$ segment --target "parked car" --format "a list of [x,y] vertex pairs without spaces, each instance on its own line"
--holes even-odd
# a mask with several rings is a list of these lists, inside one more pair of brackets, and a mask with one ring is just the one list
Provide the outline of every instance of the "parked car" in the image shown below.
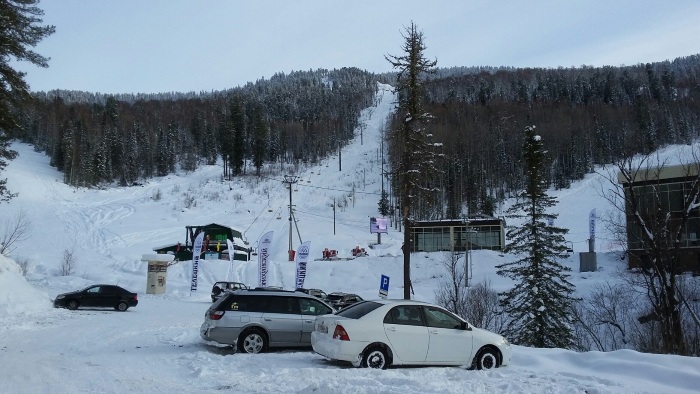
[[335,309],[339,310],[345,307],[355,303],[363,300],[359,295],[354,294],[339,292],[334,292],[327,295],[327,300]]
[[54,307],[64,307],[70,310],[74,310],[80,307],[102,307],[113,308],[119,311],[125,311],[130,307],[135,307],[138,303],[138,299],[137,294],[129,291],[119,286],[100,284],[98,285],[93,285],[79,291],[60,294],[54,299]]
[[316,297],[322,300],[327,301],[327,299],[328,295],[322,290],[318,289],[297,288],[296,291],[299,291]]
[[224,293],[207,311],[203,323],[200,328],[200,335],[204,340],[236,346],[238,351],[249,353],[260,353],[272,347],[311,347],[310,339],[316,316],[335,312],[332,307],[315,297],[299,292],[272,290],[242,290]]
[[212,288],[211,295],[212,302],[215,302],[225,291],[229,290],[248,289],[248,286],[242,283],[238,282],[219,281],[214,284]]
[[437,305],[408,300],[378,300],[355,303],[333,315],[318,316],[311,338],[312,347],[315,352],[330,359],[350,362],[353,366],[384,369],[391,365],[466,365],[478,369],[489,369],[509,365],[511,357],[510,343],[502,336],[473,326],[458,316]]

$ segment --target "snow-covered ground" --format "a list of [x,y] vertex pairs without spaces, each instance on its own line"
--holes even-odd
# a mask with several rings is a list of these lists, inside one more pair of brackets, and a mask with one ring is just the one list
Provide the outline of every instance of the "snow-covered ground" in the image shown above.
[[[695,393],[700,387],[700,358],[646,354],[630,351],[580,353],[559,349],[538,349],[514,346],[512,366],[492,371],[471,371],[461,368],[395,368],[384,371],[361,369],[331,362],[310,351],[285,350],[256,355],[238,354],[229,349],[205,343],[197,332],[210,303],[209,292],[214,281],[228,279],[258,285],[257,262],[235,262],[231,270],[227,261],[200,260],[198,290],[190,293],[191,261],[169,266],[165,295],[146,295],[146,262],[140,260],[155,247],[185,240],[185,226],[218,223],[240,229],[252,247],[266,231],[274,231],[268,284],[294,289],[295,265],[288,261],[289,231],[288,213],[289,193],[282,181],[285,174],[300,177],[292,192],[299,229],[293,231],[293,248],[302,240],[312,242],[305,287],[356,293],[367,299],[378,298],[380,274],[391,277],[390,298],[402,298],[402,234],[393,228],[377,243],[377,236],[369,233],[369,218],[376,215],[381,185],[380,136],[395,99],[388,87],[381,86],[376,105],[363,112],[364,134],[342,151],[342,172],[336,156],[302,169],[266,173],[265,178],[221,181],[221,166],[202,167],[194,173],[173,175],[148,181],[142,186],[102,189],[71,188],[61,182],[62,175],[48,165],[49,159],[26,144],[12,144],[20,154],[0,176],[7,177],[10,190],[20,195],[0,207],[0,224],[24,211],[32,226],[31,237],[18,245],[9,258],[0,257],[0,393],[190,393],[232,391],[247,393],[465,393],[519,392],[524,393]],[[599,195],[600,176],[590,175],[570,189],[553,192],[559,199],[557,225],[570,229],[569,238],[576,252],[588,251],[588,213],[595,207],[600,217],[612,209]],[[139,293],[139,305],[122,314],[108,309],[69,311],[51,307],[57,293],[79,289],[93,283],[114,283]],[[600,224],[597,230],[598,272],[580,273],[577,253],[564,263],[573,268],[571,280],[584,295],[594,284],[616,279],[615,274],[625,268],[619,248]],[[436,289],[445,277],[441,253],[412,254],[412,277],[416,300],[434,301]],[[496,275],[494,266],[514,257],[486,250],[473,253],[473,282],[489,279],[494,290],[506,290],[512,283]],[[339,250],[339,256],[350,256],[353,246],[364,247],[370,255],[352,260],[316,261],[324,248]],[[73,251],[76,261],[74,275],[59,276],[64,251]],[[14,261],[27,262],[28,272],[25,278]]]

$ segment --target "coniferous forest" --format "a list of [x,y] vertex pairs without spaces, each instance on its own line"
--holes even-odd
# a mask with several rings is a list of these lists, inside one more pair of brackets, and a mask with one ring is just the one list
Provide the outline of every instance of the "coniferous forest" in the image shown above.
[[[442,190],[438,204],[417,202],[414,213],[416,219],[456,218],[473,213],[493,214],[497,202],[523,189],[522,143],[525,126],[535,124],[551,160],[545,167],[551,187],[563,188],[593,170],[595,164],[604,164],[634,152],[647,153],[669,143],[687,143],[698,136],[700,125],[700,54],[664,62],[618,67],[583,67],[548,69],[482,68],[441,68],[424,83],[425,109],[432,117],[425,130],[440,144],[440,172],[424,181]],[[262,168],[279,163],[292,164],[313,163],[341,149],[357,132],[359,112],[373,103],[377,82],[394,84],[396,75],[371,73],[354,68],[282,73],[241,87],[216,92],[112,95],[72,91],[34,92],[35,100],[20,107],[21,129],[11,130],[11,136],[32,144],[49,155],[51,164],[64,173],[66,184],[91,187],[107,184],[131,185],[154,176],[162,176],[176,170],[192,171],[200,165],[223,161],[225,175],[259,175]],[[388,164],[395,163],[393,154],[401,148],[387,143]],[[387,127],[395,128],[400,122],[395,117]]]

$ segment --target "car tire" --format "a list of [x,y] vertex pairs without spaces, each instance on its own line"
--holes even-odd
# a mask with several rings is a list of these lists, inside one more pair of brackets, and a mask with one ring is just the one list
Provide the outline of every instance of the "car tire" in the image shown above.
[[268,340],[266,334],[262,330],[258,329],[251,329],[243,332],[240,336],[237,343],[239,352],[254,354],[260,353],[267,350],[268,344]]
[[126,311],[129,307],[129,305],[124,301],[120,301],[115,308],[118,311],[122,312]]
[[361,366],[365,368],[381,369],[385,369],[389,366],[390,362],[387,354],[385,350],[380,347],[372,347],[365,351],[362,361]]
[[474,366],[479,370],[488,370],[496,368],[499,366],[498,357],[495,351],[491,349],[486,348],[479,351],[477,355],[474,360]]
[[70,310],[75,310],[78,308],[79,304],[77,300],[71,300],[66,304],[66,308]]

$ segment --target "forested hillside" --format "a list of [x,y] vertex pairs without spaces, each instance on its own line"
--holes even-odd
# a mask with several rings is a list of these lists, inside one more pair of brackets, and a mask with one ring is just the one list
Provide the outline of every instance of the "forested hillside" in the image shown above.
[[[441,204],[416,203],[416,219],[453,218],[480,212],[492,215],[495,203],[523,187],[522,144],[525,126],[534,124],[550,154],[546,173],[553,187],[562,188],[599,165],[635,152],[650,152],[668,143],[685,143],[697,137],[700,126],[700,54],[665,62],[621,67],[584,67],[549,69],[480,68],[439,69],[425,84],[425,107],[433,117],[426,129],[441,146],[440,174],[431,174],[425,182],[442,189]],[[314,162],[341,148],[353,135],[360,110],[372,105],[377,82],[394,83],[394,74],[375,75],[352,67],[338,70],[321,70],[284,74],[220,92],[114,95],[69,91],[35,92],[36,100],[21,107],[22,131],[13,130],[13,136],[34,145],[51,156],[51,163],[64,173],[67,184],[90,186],[108,183],[129,184],[179,169],[189,171],[223,157],[226,175],[259,174],[265,163],[293,163]],[[387,151],[389,169],[396,146],[388,140]],[[396,117],[389,128],[398,125]]]
[[422,206],[418,211],[423,219],[456,218],[466,213],[493,212],[493,203],[523,188],[522,146],[525,126],[534,124],[549,153],[548,176],[553,187],[563,188],[592,170],[595,164],[609,163],[624,155],[639,152],[647,153],[669,143],[686,143],[698,136],[700,125],[700,54],[665,62],[624,67],[537,69],[487,68],[442,69],[424,85],[426,109],[435,117],[427,126],[427,132],[443,143],[444,172],[429,179],[444,191],[442,206]]
[[219,158],[224,158],[226,174],[259,173],[263,163],[274,162],[298,163],[313,162],[344,145],[352,137],[360,110],[371,105],[376,89],[376,76],[350,67],[338,70],[321,70],[278,75],[237,88],[218,92],[122,95],[106,95],[86,92],[56,91],[34,93],[37,99],[21,108],[22,130],[14,130],[12,136],[31,143],[51,157],[51,164],[64,173],[65,182],[72,185],[89,186],[115,182],[121,185],[129,185],[145,178],[165,175],[177,169],[192,171],[201,163],[212,164]]

